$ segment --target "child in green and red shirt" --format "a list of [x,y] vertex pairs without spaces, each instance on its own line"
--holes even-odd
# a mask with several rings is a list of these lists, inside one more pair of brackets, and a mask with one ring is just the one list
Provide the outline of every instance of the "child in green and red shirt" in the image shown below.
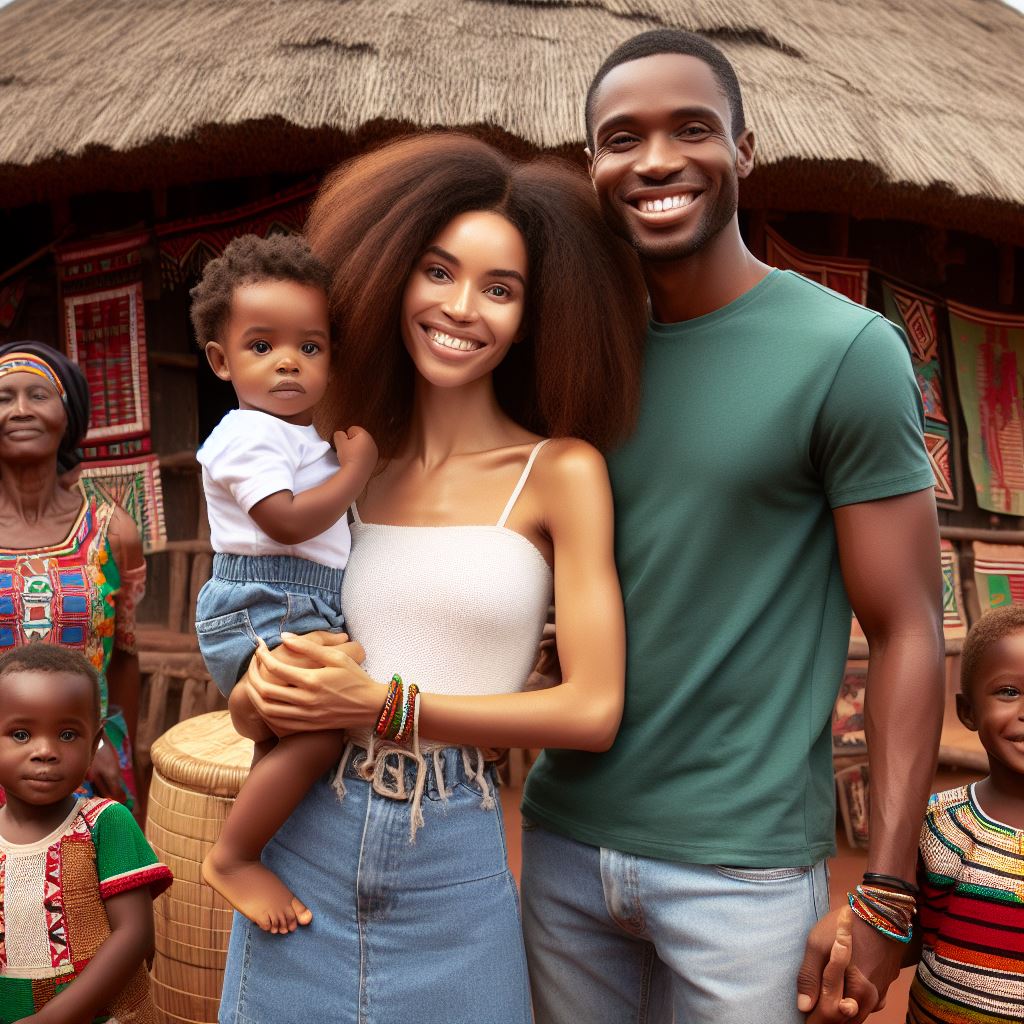
[[0,1024],[29,1021],[33,1024],[78,1024],[116,1019],[117,1024],[157,1024],[156,1011],[150,995],[145,960],[153,948],[152,898],[171,884],[171,873],[156,857],[128,809],[112,800],[76,796],[101,736],[99,685],[95,671],[82,654],[60,647],[40,644],[19,647],[0,658],[0,784],[6,792],[6,802],[0,809]]

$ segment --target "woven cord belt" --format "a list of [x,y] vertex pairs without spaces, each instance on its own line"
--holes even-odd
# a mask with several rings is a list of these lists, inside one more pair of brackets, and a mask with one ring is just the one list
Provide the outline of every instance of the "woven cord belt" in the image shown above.
[[[441,758],[442,751],[453,748],[449,745],[430,741],[422,742],[415,733],[411,748],[382,739],[370,730],[349,732],[333,782],[333,787],[340,801],[345,795],[344,775],[354,753],[363,749],[367,756],[354,767],[357,775],[371,784],[373,791],[388,799],[411,802],[410,841],[415,841],[416,832],[424,823],[421,804],[426,782],[427,758],[431,758],[441,800],[447,800],[450,795],[444,780],[444,768]],[[482,794],[481,809],[490,810],[495,806],[494,794],[485,774],[487,765],[497,759],[498,752],[490,749],[463,746],[459,748],[465,773],[477,784]],[[406,782],[407,761],[416,767],[415,781],[411,791]]]

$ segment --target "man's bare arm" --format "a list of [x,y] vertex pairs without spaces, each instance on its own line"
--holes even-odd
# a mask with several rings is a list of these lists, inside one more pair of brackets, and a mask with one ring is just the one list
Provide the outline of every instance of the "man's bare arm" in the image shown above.
[[[929,489],[892,498],[840,507],[834,513],[843,579],[854,610],[869,642],[869,661],[865,709],[871,787],[869,871],[914,880],[918,836],[934,774],[943,710],[942,587],[937,519],[933,491]],[[903,947],[858,919],[853,921],[851,963],[846,972],[846,996],[856,998],[859,1009],[854,1019],[815,1005],[822,971],[835,938],[837,911],[832,911],[811,932],[799,983],[801,1010],[815,1007],[808,1019],[811,1024],[840,1020],[862,1021],[884,1001],[886,990],[900,969]]]

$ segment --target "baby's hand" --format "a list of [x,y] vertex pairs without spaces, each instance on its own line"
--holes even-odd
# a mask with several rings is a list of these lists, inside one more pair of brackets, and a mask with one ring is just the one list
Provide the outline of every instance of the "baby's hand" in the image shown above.
[[351,466],[357,471],[364,474],[368,478],[376,465],[378,458],[378,448],[371,435],[361,427],[354,426],[345,431],[338,431],[333,435],[340,465]]

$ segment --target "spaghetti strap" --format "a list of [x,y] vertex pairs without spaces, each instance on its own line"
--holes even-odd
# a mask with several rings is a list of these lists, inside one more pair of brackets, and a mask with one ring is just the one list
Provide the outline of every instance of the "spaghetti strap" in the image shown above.
[[522,490],[526,483],[536,458],[540,451],[548,442],[551,438],[546,438],[537,443],[532,450],[522,473],[497,523],[498,527],[504,528],[507,520]]
[[361,521],[358,511],[357,504],[354,500],[350,506],[350,510],[352,514],[353,518],[353,523],[357,525],[362,525],[362,519]]

